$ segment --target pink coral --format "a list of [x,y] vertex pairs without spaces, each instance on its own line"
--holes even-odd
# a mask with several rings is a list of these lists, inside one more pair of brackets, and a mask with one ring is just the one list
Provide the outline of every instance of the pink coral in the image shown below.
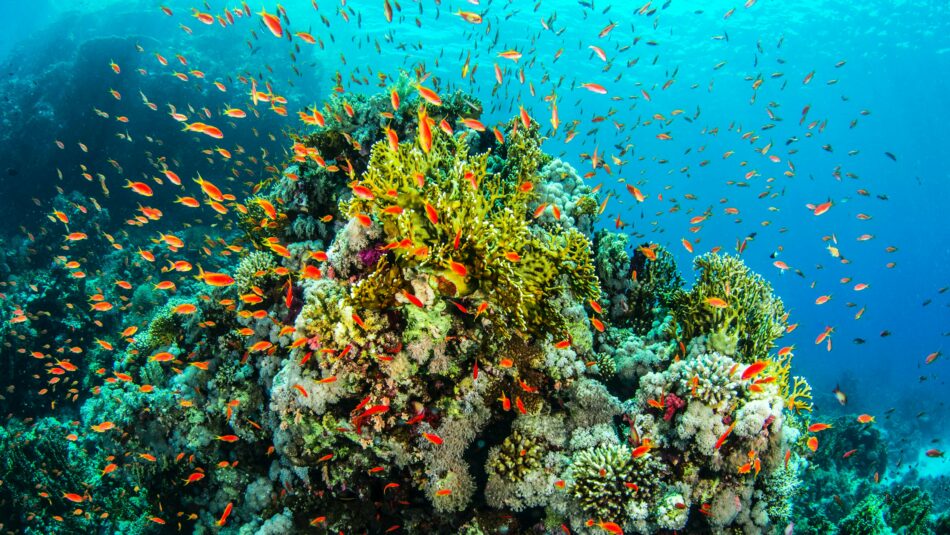
[[665,408],[664,421],[670,421],[677,411],[685,406],[685,402],[673,393],[667,393],[665,400]]

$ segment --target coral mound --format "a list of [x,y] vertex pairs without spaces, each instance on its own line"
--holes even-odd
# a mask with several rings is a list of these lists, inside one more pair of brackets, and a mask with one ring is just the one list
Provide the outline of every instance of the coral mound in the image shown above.
[[[696,258],[699,280],[687,291],[668,251],[648,243],[632,251],[624,235],[600,232],[592,236],[599,200],[568,163],[544,155],[538,122],[519,116],[492,133],[467,129],[461,120],[477,118],[481,105],[461,94],[444,97],[442,107],[419,99],[412,83],[404,79],[381,96],[333,98],[326,124],[295,136],[288,169],[258,186],[238,224],[249,250],[229,268],[237,282],[217,287],[193,280],[179,289],[178,298],[196,308],[186,317],[142,299],[139,313],[150,328],[117,362],[117,379],[104,382],[81,410],[79,445],[127,454],[119,477],[95,478],[102,464],[71,447],[30,436],[40,453],[75,459],[83,466],[65,475],[97,504],[121,489],[141,489],[106,519],[66,514],[61,527],[31,519],[42,530],[144,532],[178,513],[183,529],[227,533],[301,532],[308,529],[381,533],[397,525],[407,532],[511,533],[569,528],[576,533],[601,533],[609,521],[627,532],[763,532],[784,524],[800,472],[808,384],[789,378],[790,360],[767,355],[786,323],[782,302],[736,257],[709,254]],[[56,492],[47,502],[6,496],[47,520],[66,511],[60,484],[44,483]],[[8,471],[4,488],[28,489],[35,481]],[[24,472],[27,452],[13,448],[11,469]],[[390,110],[390,93],[403,103],[383,124],[379,113]],[[233,505],[226,527],[214,525],[228,504]],[[727,307],[710,307],[711,296],[726,301]],[[752,363],[766,363],[758,373],[747,373]]]

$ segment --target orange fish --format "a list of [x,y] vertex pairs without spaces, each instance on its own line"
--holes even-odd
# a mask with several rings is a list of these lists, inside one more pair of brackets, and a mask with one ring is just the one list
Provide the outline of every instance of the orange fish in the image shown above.
[[172,309],[172,313],[185,315],[194,313],[197,311],[197,307],[193,304],[188,303],[184,303],[176,306]]
[[142,182],[134,182],[130,180],[126,180],[126,184],[123,188],[130,189],[140,195],[144,196],[149,197],[153,196],[153,190],[149,185]]
[[590,318],[591,323],[597,331],[602,332],[606,331],[605,330],[605,326],[601,321],[596,318]]
[[641,457],[647,454],[652,448],[653,444],[649,439],[644,439],[642,444],[633,450],[632,451],[632,457],[636,458]]
[[420,96],[429,103],[436,106],[441,106],[442,101],[438,94],[434,91],[420,85],[417,88]]
[[262,12],[258,13],[262,18],[265,25],[275,37],[280,38],[284,35],[279,16],[267,13],[266,10],[262,8]]
[[486,129],[485,125],[480,121],[476,119],[467,118],[461,120],[461,123],[468,128],[475,130],[479,132],[484,132]]
[[217,526],[224,526],[227,519],[231,512],[233,508],[233,502],[229,502],[226,506],[220,518],[216,523]]
[[467,22],[474,24],[481,24],[483,20],[481,15],[471,12],[467,12],[459,10],[455,14],[459,16]]
[[748,366],[743,372],[741,376],[741,380],[746,380],[750,379],[754,377],[763,371],[768,364],[768,362],[762,361],[756,361]]
[[813,213],[815,216],[819,216],[827,212],[833,205],[833,201],[828,201],[817,205],[813,207]]
[[468,270],[463,264],[450,260],[449,264],[449,268],[455,273],[460,276],[464,277],[468,275]]
[[204,282],[210,286],[220,287],[227,286],[234,284],[234,279],[225,273],[205,272],[199,264],[199,275],[196,275],[195,278]]
[[725,441],[727,437],[731,434],[736,424],[734,420],[726,430],[717,440],[714,446],[714,449],[719,450]]
[[599,527],[609,533],[616,535],[623,535],[623,531],[621,527],[617,523],[613,522],[604,522],[602,521],[595,524]]
[[402,294],[409,302],[416,306],[420,308],[424,308],[424,305],[420,299],[414,295],[407,292],[407,291],[403,290]]
[[443,439],[437,435],[430,433],[423,432],[422,435],[430,442],[435,445],[443,445]]
[[253,352],[258,352],[265,351],[274,346],[271,342],[265,340],[257,342],[248,348],[248,351]]
[[602,85],[594,83],[583,83],[579,86],[592,92],[603,95],[607,94],[607,91]]

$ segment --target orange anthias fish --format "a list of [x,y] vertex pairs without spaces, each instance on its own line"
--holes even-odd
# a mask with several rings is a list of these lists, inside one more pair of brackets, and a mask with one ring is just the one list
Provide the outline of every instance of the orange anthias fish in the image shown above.
[[613,522],[606,522],[600,521],[596,525],[608,533],[616,535],[623,535],[623,530],[617,523]]
[[424,438],[433,444],[438,446],[443,444],[443,439],[437,435],[431,433],[423,432],[422,434]]
[[199,274],[195,276],[195,278],[204,282],[210,286],[214,286],[218,287],[234,285],[234,279],[225,273],[205,272],[199,265]]
[[233,502],[229,502],[226,506],[220,518],[216,523],[217,526],[224,526],[226,521],[228,517],[232,511],[233,507]]
[[756,376],[764,370],[768,364],[768,362],[762,361],[758,361],[751,364],[745,369],[741,375],[741,380],[747,380],[752,378]]
[[717,440],[714,446],[714,450],[719,450],[727,438],[731,434],[736,424],[734,420],[726,430]]
[[467,22],[474,24],[481,24],[483,20],[481,15],[471,12],[467,12],[459,10],[455,14],[459,16]]
[[717,297],[709,297],[705,299],[706,304],[714,308],[721,309],[728,308],[729,304],[724,299]]
[[272,14],[266,12],[266,9],[262,9],[262,11],[258,13],[262,18],[265,25],[275,37],[280,38],[284,35],[279,16]]

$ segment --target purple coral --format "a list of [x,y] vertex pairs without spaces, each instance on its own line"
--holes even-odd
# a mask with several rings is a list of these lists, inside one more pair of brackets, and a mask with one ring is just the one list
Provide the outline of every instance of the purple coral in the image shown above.
[[673,393],[667,393],[665,400],[665,408],[664,421],[668,421],[672,419],[678,409],[682,409],[685,405],[685,401],[684,401]]
[[374,266],[383,255],[385,253],[374,245],[374,246],[361,250],[357,253],[357,257],[362,264],[367,267]]

